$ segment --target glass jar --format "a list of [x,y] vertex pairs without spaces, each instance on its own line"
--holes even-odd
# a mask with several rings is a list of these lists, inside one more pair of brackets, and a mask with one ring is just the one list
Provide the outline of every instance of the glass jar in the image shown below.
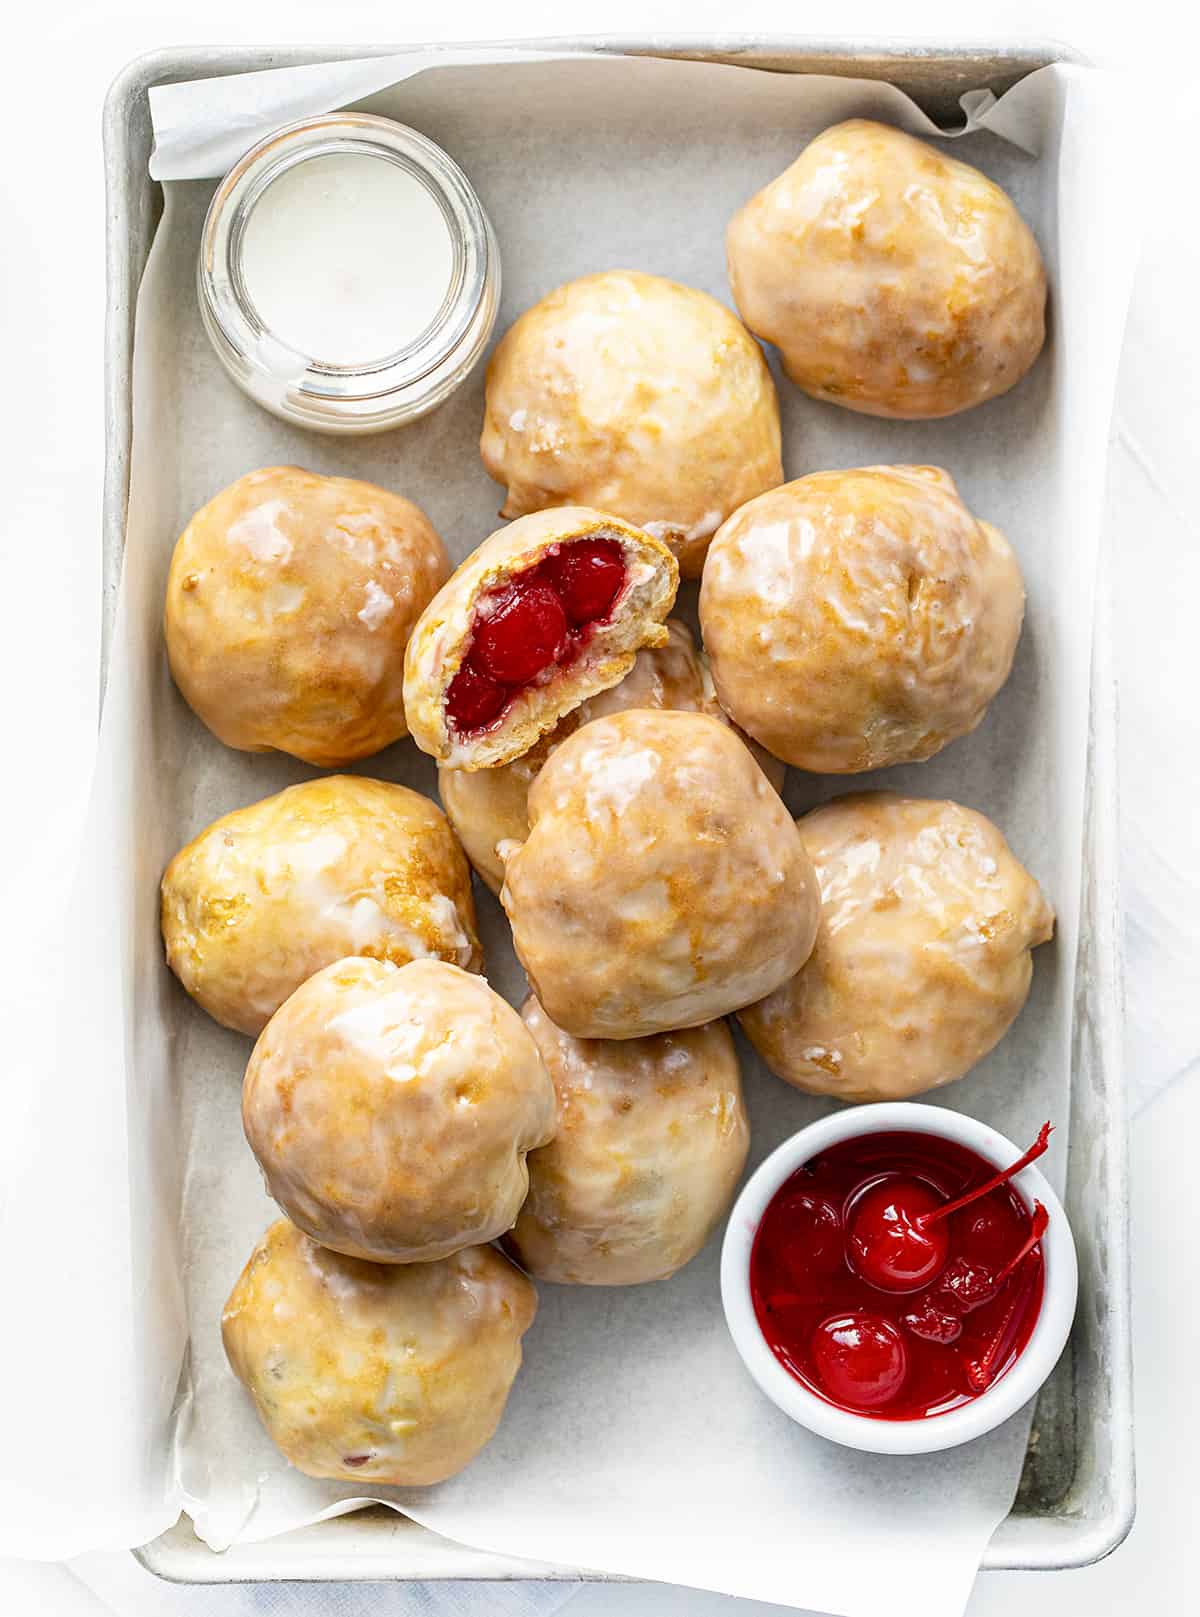
[[481,355],[493,329],[501,290],[497,241],[477,196],[460,168],[440,147],[413,129],[376,115],[337,113],[296,122],[275,132],[247,153],[219,184],[206,216],[198,267],[198,295],[204,327],[231,379],[266,409],[294,424],[331,433],[369,433],[393,427],[427,414],[462,382]]

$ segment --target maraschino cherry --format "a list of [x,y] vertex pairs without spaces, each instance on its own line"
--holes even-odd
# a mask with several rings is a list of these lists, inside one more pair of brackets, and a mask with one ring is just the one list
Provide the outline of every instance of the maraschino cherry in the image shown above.
[[1046,1123],[1032,1146],[1011,1166],[951,1202],[943,1201],[930,1185],[910,1176],[889,1175],[866,1191],[852,1208],[847,1227],[847,1258],[852,1268],[866,1281],[880,1290],[893,1293],[919,1290],[934,1280],[945,1269],[949,1248],[948,1217],[1006,1183],[1047,1150],[1051,1126]]
[[907,1351],[901,1334],[889,1320],[863,1310],[828,1318],[819,1325],[812,1340],[812,1355],[815,1369],[826,1391],[841,1404],[855,1409],[870,1410],[886,1405],[901,1390],[907,1375]]

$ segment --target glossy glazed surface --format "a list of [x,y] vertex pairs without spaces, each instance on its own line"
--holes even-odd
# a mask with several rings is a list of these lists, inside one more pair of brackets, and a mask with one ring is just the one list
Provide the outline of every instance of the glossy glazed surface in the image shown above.
[[419,961],[397,968],[385,962],[352,957],[311,977],[274,1016],[255,1046],[243,1083],[242,1122],[271,1194],[294,1223],[316,1240],[345,1254],[387,1263],[428,1262],[468,1246],[494,1239],[510,1228],[528,1191],[526,1153],[553,1137],[556,1107],[554,1089],[533,1040],[518,1016],[482,979],[437,961]]
[[189,704],[213,733],[229,746],[248,751],[280,750],[319,767],[335,767],[371,755],[407,733],[401,677],[406,646],[417,619],[450,571],[442,541],[418,507],[390,491],[354,479],[319,476],[290,465],[251,472],[217,495],[193,517],[176,545],[168,579],[164,626],[172,675]]
[[555,1139],[529,1155],[530,1192],[505,1245],[534,1279],[586,1285],[628,1285],[668,1278],[697,1254],[728,1207],[745,1162],[750,1135],[733,1039],[723,1020],[685,1031],[622,1041],[575,1039],[553,1024],[536,1000],[530,997],[521,1012],[553,1080],[559,1103]]
[[[776,1192],[759,1225],[751,1255],[751,1293],[760,1328],[777,1358],[806,1388],[840,1407],[879,1418],[907,1420],[943,1413],[979,1396],[1011,1367],[1031,1335],[1040,1308],[1044,1276],[1034,1213],[1007,1183],[952,1212],[947,1204],[994,1178],[996,1168],[967,1147],[930,1134],[891,1132],[865,1135],[831,1146],[798,1171]],[[882,1275],[863,1260],[862,1237],[885,1229],[891,1215],[931,1218],[945,1207],[946,1215],[926,1228],[942,1232],[939,1260],[921,1273]],[[1035,1146],[1022,1162],[1041,1152]]]
[[728,267],[736,305],[750,329],[779,348],[787,373],[797,385],[816,397],[868,414],[912,419],[942,417],[971,407],[1010,389],[1034,363],[1045,338],[1046,275],[1036,240],[1007,195],[981,172],[894,128],[858,118],[827,129],[810,143],[790,167],[740,209],[727,230]]
[[374,1485],[429,1485],[454,1474],[470,1462],[495,1432],[521,1361],[521,1339],[537,1312],[536,1292],[527,1278],[491,1247],[471,1247],[434,1262],[397,1266],[366,1263],[326,1250],[281,1218],[266,1231],[229,1296],[222,1317],[222,1337],[231,1368],[252,1396],[265,1429],[289,1461],[310,1476]]
[[800,768],[822,773],[851,773],[925,759],[976,727],[1009,674],[1024,614],[1024,587],[1015,556],[1000,531],[970,514],[948,473],[931,466],[881,466],[811,474],[761,496],[738,511],[715,536],[705,567],[700,599],[701,624],[720,702],[740,726],[777,757]]
[[[438,782],[444,808],[475,870],[497,895],[504,880],[504,865],[498,850],[503,843],[521,844],[529,833],[528,792],[553,749],[591,719],[634,708],[694,711],[728,722],[718,702],[709,670],[686,625],[677,619],[668,619],[666,643],[640,650],[631,671],[616,685],[585,700],[524,755],[510,764],[474,771],[440,768]],[[786,767],[753,742],[747,744],[775,789],[782,790]]]
[[1032,977],[1031,949],[1051,938],[1055,915],[1035,879],[1015,858],[999,830],[981,814],[952,802],[870,792],[837,799],[798,820],[798,829],[816,870],[822,896],[820,923],[810,960],[786,984],[738,1015],[745,1032],[771,1070],[800,1089],[856,1101],[904,1099],[962,1076],[998,1042],[1024,1005]]
[[513,928],[514,945],[539,1000],[555,1023],[577,1037],[627,1038],[702,1024],[754,1000],[787,980],[808,956],[817,924],[817,886],[803,843],[783,804],[741,741],[728,726],[700,713],[634,710],[592,720],[554,751],[529,792],[530,836],[508,859],[501,898]]
[[759,346],[729,310],[707,294],[654,275],[613,269],[560,286],[521,316],[503,338],[489,363],[481,453],[487,471],[508,490],[502,514],[510,518],[555,505],[582,504],[616,513],[665,541],[675,553],[684,576],[698,576],[710,538],[725,518],[744,501],[782,481],[779,414],[773,382]]
[[417,958],[436,958],[475,972],[483,968],[467,862],[446,819],[428,798],[403,786],[351,776],[332,776],[305,782],[218,819],[174,857],[161,882],[161,922],[168,963],[193,997],[222,1024],[255,1037],[288,996],[319,969],[352,954],[402,964]]

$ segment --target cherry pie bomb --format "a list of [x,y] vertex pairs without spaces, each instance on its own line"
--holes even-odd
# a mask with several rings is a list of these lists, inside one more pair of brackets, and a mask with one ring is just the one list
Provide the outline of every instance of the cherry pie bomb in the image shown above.
[[765,996],[791,978],[809,956],[817,928],[819,897],[812,866],[791,816],[746,747],[729,726],[700,713],[634,710],[592,720],[555,749],[528,793],[530,835],[507,856],[501,898],[512,927],[514,947],[540,1003],[555,1025],[578,1038],[625,1039],[700,1025]]
[[790,380],[813,396],[861,413],[905,419],[941,418],[970,408],[1011,389],[1033,365],[1044,343],[1047,281],[1037,242],[1008,195],[980,171],[899,130],[856,118],[821,132],[786,170],[743,206],[727,228],[728,271],[735,302],[750,331],[777,346]]
[[344,775],[304,782],[217,819],[174,857],[163,876],[161,891],[161,925],[168,963],[187,991],[216,1021],[255,1037],[290,994],[321,968],[352,954],[404,964],[415,958],[435,958],[475,972],[483,968],[468,866],[446,818],[426,796],[397,784]]
[[720,702],[737,724],[769,751],[791,765],[819,773],[851,773],[926,759],[976,727],[1010,672],[1024,614],[1024,590],[1018,563],[1002,533],[966,509],[949,474],[930,466],[879,466],[810,474],[749,502],[722,527],[709,550],[700,595],[700,622]]
[[617,518],[582,507],[564,507],[524,517],[492,535],[457,570],[430,603],[414,629],[405,660],[404,703],[414,741],[440,763],[468,770],[495,767],[521,756],[585,699],[616,684],[629,672],[640,649],[666,643],[665,620],[674,602],[679,570],[669,550],[650,535]]
[[747,1156],[749,1134],[736,1051],[727,1025],[722,1020],[682,1031],[620,1041],[576,1039],[553,1024],[535,998],[528,999],[521,1012],[556,1086],[559,1124],[553,1141],[529,1154],[530,1193],[504,1244],[534,1279],[582,1285],[630,1285],[666,1279],[696,1256],[729,1206]]
[[759,345],[726,307],[706,293],[657,276],[625,269],[584,276],[553,291],[522,315],[499,342],[488,368],[481,452],[487,472],[507,489],[502,515],[511,518],[556,505],[579,504],[617,513],[667,543],[686,577],[698,577],[711,535],[739,504],[782,481],[779,408],[773,381]]
[[246,1137],[264,1175],[267,1190],[295,1225],[323,1245],[349,1256],[385,1263],[426,1263],[498,1237],[511,1227],[528,1192],[527,1152],[547,1143],[555,1131],[556,1092],[532,1037],[516,1012],[480,978],[438,961],[419,960],[398,968],[385,961],[349,957],[315,974],[285,1002],[259,1038],[243,1078],[242,1114]]
[[436,1261],[399,1266],[368,1263],[327,1250],[282,1218],[266,1231],[234,1286],[222,1313],[222,1339],[231,1368],[251,1395],[265,1430],[287,1459],[306,1475],[370,1486],[429,1486],[461,1471],[489,1441],[498,1426],[523,1356],[521,1342],[537,1311],[535,1287],[503,1255],[490,1246],[470,1246]]
[[[667,642],[640,650],[630,672],[616,685],[585,700],[527,752],[507,765],[473,771],[440,767],[439,790],[446,813],[472,865],[489,888],[498,895],[504,880],[504,864],[498,850],[504,845],[524,842],[529,832],[528,791],[547,758],[562,741],[592,719],[633,708],[697,711],[728,722],[718,703],[709,670],[686,625],[676,619],[667,620]],[[752,742],[746,742],[776,791],[782,790],[786,767]]]
[[1054,915],[1037,882],[1013,855],[1000,831],[983,815],[950,801],[924,800],[881,791],[838,798],[800,818],[797,828],[816,870],[823,901],[814,949],[799,972],[763,1000],[738,1012],[741,1026],[770,1070],[800,1090],[856,1102],[906,1099],[964,1075],[1000,1041],[1025,1004],[1032,978],[1032,950],[1053,936]]
[[375,753],[408,733],[401,690],[404,656],[411,630],[450,570],[443,543],[419,507],[387,490],[355,479],[320,476],[290,465],[251,472],[220,492],[192,517],[174,549],[166,592],[165,635],[172,676],[186,700],[205,725],[227,746],[253,752],[278,750],[321,768],[338,767]]

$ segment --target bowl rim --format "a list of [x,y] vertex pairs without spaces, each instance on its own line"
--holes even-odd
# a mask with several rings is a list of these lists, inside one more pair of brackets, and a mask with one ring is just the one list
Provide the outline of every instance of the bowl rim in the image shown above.
[[946,1451],[992,1430],[1032,1400],[1052,1370],[1068,1339],[1076,1308],[1078,1275],[1074,1238],[1059,1198],[1037,1166],[1028,1166],[1011,1181],[1028,1203],[1038,1198],[1046,1207],[1050,1222],[1043,1237],[1044,1291],[1039,1317],[1021,1355],[1002,1377],[970,1403],[940,1415],[906,1421],[891,1421],[840,1409],[811,1392],[784,1367],[768,1345],[756,1318],[750,1288],[750,1259],[753,1242],[766,1207],[792,1173],[819,1152],[841,1141],[874,1133],[900,1131],[928,1133],[968,1147],[1000,1169],[1018,1158],[1023,1150],[994,1128],[964,1113],[915,1101],[863,1105],[834,1112],[794,1133],[767,1156],[743,1186],[728,1219],[721,1252],[720,1283],[725,1319],[739,1356],[761,1390],[789,1417],[815,1434],[852,1449],[883,1454],[910,1455]]

